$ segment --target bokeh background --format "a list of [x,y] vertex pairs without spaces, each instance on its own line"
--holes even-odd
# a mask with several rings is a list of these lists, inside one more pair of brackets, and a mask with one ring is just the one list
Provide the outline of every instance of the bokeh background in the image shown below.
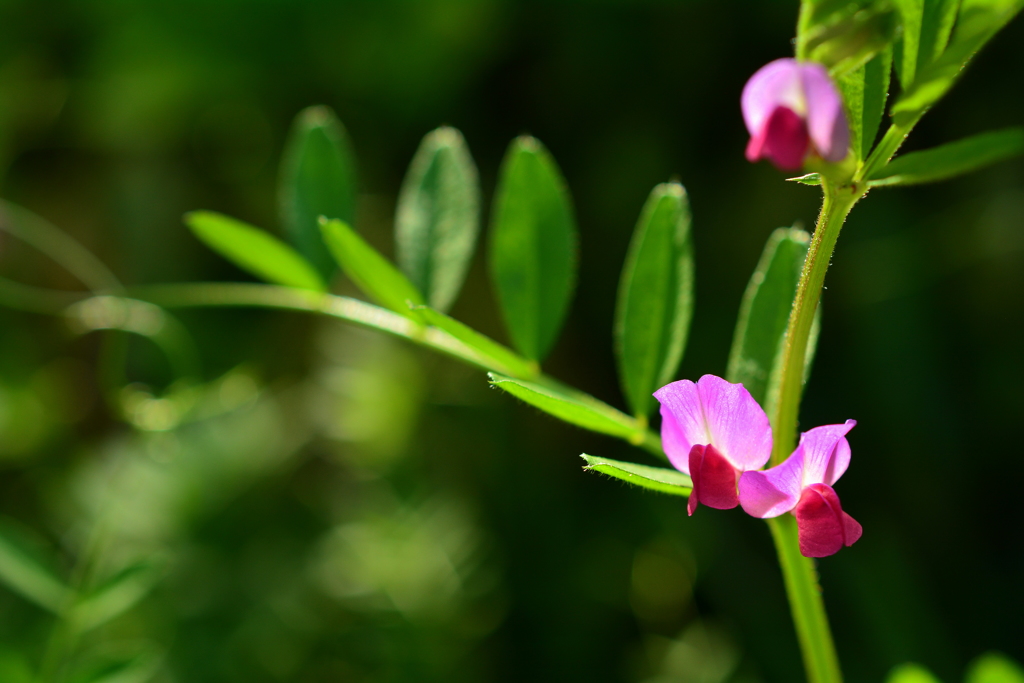
[[[201,357],[200,417],[182,422],[123,418],[108,399],[115,387],[149,407],[176,379],[163,357],[143,340],[130,341],[124,378],[104,362],[106,344],[98,334],[76,335],[64,318],[0,308],[0,513],[5,530],[33,546],[64,576],[87,564],[100,579],[139,557],[158,565],[149,593],[134,608],[82,638],[66,656],[89,657],[141,648],[159,662],[154,680],[167,682],[510,681],[788,682],[802,679],[799,656],[767,527],[735,511],[686,516],[683,503],[581,472],[580,452],[649,463],[628,445],[563,425],[489,388],[481,373],[377,334],[289,313],[231,309],[177,312]],[[389,255],[395,195],[420,137],[442,123],[464,131],[488,197],[510,138],[527,131],[548,145],[569,181],[581,232],[580,284],[564,334],[546,367],[551,373],[621,407],[611,344],[614,295],[627,243],[644,199],[655,183],[678,177],[691,194],[697,260],[697,305],[681,377],[723,373],[739,299],[770,230],[816,218],[817,190],[786,182],[771,166],[746,164],[738,95],[747,77],[764,62],[789,54],[797,4],[772,0],[537,2],[501,0],[178,2],[9,0],[0,3],[0,195],[47,218],[92,250],[127,284],[250,279],[201,246],[180,222],[184,211],[206,207],[279,231],[276,184],[283,141],[295,113],[312,104],[329,104],[346,124],[361,166],[357,228]],[[879,682],[893,665],[915,659],[953,683],[971,659],[992,648],[1024,661],[1024,546],[1019,513],[1024,402],[1024,161],[1018,159],[942,185],[875,191],[856,208],[841,237],[825,292],[823,332],[801,419],[805,426],[856,418],[853,465],[838,487],[846,507],[866,528],[859,544],[819,563],[826,599],[848,680]],[[988,129],[1024,123],[1024,23],[1018,18],[978,57],[956,89],[924,119],[906,146],[917,150]],[[54,649],[53,616],[0,586],[0,660],[38,662]],[[0,245],[0,275],[29,284],[73,290],[81,286],[50,259],[6,234]],[[504,340],[481,253],[453,314]]]

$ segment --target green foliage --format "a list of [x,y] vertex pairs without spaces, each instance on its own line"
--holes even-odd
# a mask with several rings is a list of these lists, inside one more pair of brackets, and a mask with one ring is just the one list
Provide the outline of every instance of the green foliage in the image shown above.
[[631,242],[620,281],[616,314],[615,337],[620,376],[627,401],[635,415],[646,417],[654,406],[653,392],[673,379],[683,354],[693,310],[694,265],[689,205],[684,187],[677,183],[667,183],[655,187],[643,208]]
[[503,345],[493,340],[455,319],[427,306],[417,306],[413,309],[424,317],[427,323],[448,333],[491,362],[491,367],[502,369],[504,373],[522,377],[530,377],[536,375],[538,371],[536,364],[528,362]]
[[529,359],[539,361],[547,354],[556,339],[569,307],[576,281],[577,232],[569,195],[565,182],[554,160],[540,142],[532,137],[521,136],[511,143],[502,165],[494,202],[489,260],[502,311],[514,346]]
[[[1024,7],[1024,0],[963,0],[959,9],[956,21],[947,48],[928,65],[918,69],[912,82],[895,104],[892,111],[895,125],[908,128],[949,90],[973,55]],[[932,43],[934,53],[942,42],[943,21],[948,21],[948,14],[944,14],[937,19],[935,31],[936,37]]]
[[841,77],[858,69],[889,45],[897,28],[897,14],[891,0],[804,0],[801,5],[796,42],[797,58],[823,63],[834,77]]
[[25,598],[50,611],[60,612],[70,595],[70,590],[54,573],[43,559],[42,555],[17,527],[5,522],[0,525],[0,581]]
[[382,305],[408,317],[419,319],[419,314],[410,310],[410,304],[421,306],[424,302],[420,293],[406,277],[347,224],[340,220],[322,218],[320,224],[324,239],[332,255],[353,281],[363,292]]
[[965,679],[965,683],[1024,683],[1024,669],[1018,664],[1004,655],[992,651],[981,656],[969,666]]
[[902,155],[872,174],[869,180],[870,186],[910,185],[938,181],[964,174],[1024,153],[1024,128],[1010,128],[980,134],[931,149]]
[[893,669],[886,680],[886,683],[941,683],[929,670],[915,664],[904,664]]
[[925,0],[895,0],[901,20],[902,28],[901,39],[897,46],[896,72],[904,89],[914,82],[917,67]]
[[489,373],[491,384],[507,392],[529,404],[561,420],[589,430],[629,439],[642,435],[642,429],[634,419],[610,406],[587,395],[570,390],[563,390],[533,382],[518,380],[493,373]]
[[326,287],[321,277],[313,266],[288,245],[262,230],[230,217],[212,211],[196,211],[185,214],[184,221],[196,236],[209,247],[241,268],[266,281],[277,284],[325,292]]
[[117,617],[130,609],[142,599],[162,576],[161,566],[149,561],[141,561],[130,565],[78,599],[70,617],[78,629],[83,632],[101,625]]
[[759,403],[766,406],[770,379],[782,351],[782,345],[802,266],[808,250],[810,236],[804,230],[778,228],[769,238],[742,299],[725,378],[731,382],[740,382]]
[[595,471],[640,487],[672,495],[689,496],[692,489],[692,482],[689,476],[673,469],[654,467],[602,458],[584,454],[580,456],[586,461],[585,471]]
[[290,240],[309,261],[314,264],[324,278],[329,277],[336,267],[322,240],[318,224],[319,215],[339,219],[351,224],[355,219],[356,185],[357,179],[355,159],[345,129],[332,110],[325,106],[312,106],[299,113],[294,122],[286,146],[281,167],[279,192],[282,221]]
[[942,54],[947,45],[954,25],[956,21],[960,0],[929,0],[924,3],[918,52],[917,69],[926,67]]
[[863,90],[862,105],[858,117],[859,125],[859,154],[861,159],[866,159],[872,150],[884,112],[889,90],[892,65],[892,51],[888,49],[882,51],[863,67]]
[[425,136],[409,168],[399,195],[395,221],[397,260],[402,270],[434,309],[446,312],[458,295],[471,259],[479,230],[480,194],[477,171],[461,133],[452,127],[441,127]]
[[98,652],[87,658],[86,664],[70,677],[71,683],[145,683],[153,678],[161,664],[162,656],[154,646],[146,645],[126,652]]

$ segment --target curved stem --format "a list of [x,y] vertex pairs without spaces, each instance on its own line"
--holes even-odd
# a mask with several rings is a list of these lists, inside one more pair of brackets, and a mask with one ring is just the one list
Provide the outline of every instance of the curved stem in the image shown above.
[[[794,450],[804,379],[804,373],[808,344],[825,277],[842,224],[852,207],[865,193],[859,184],[838,187],[823,178],[824,202],[801,274],[788,325],[783,353],[779,396],[772,420],[774,440],[771,464],[778,465]],[[823,601],[814,562],[800,553],[796,520],[789,514],[767,520],[775,543],[808,679],[812,683],[842,683],[842,676]]]

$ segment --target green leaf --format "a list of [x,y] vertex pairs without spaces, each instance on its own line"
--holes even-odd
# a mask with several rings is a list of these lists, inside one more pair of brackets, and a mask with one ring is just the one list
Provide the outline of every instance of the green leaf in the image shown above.
[[929,670],[915,664],[903,664],[893,669],[886,680],[886,683],[941,683]]
[[10,650],[0,650],[0,680],[4,683],[35,683],[36,679],[32,672],[31,665],[25,656],[18,652]]
[[538,140],[523,135],[512,142],[503,162],[494,201],[490,250],[490,264],[504,318],[515,347],[529,359],[539,361],[547,354],[556,339],[569,307],[576,281],[577,233],[569,196],[564,180],[552,157]]
[[1001,653],[991,652],[978,657],[969,667],[964,683],[1024,683],[1024,669],[1018,664]]
[[774,231],[768,240],[743,297],[728,363],[726,377],[729,382],[740,382],[763,407],[767,402],[769,380],[780,353],[802,266],[807,254],[810,238],[807,232],[793,228],[781,228]]
[[967,173],[1016,156],[1024,152],[1024,128],[1010,128],[977,135],[931,149],[902,155],[871,175],[869,185],[874,187],[918,184],[943,180]]
[[355,217],[356,189],[357,178],[355,159],[345,129],[332,110],[325,106],[312,106],[300,112],[293,123],[282,161],[279,184],[280,208],[283,224],[291,241],[308,260],[313,263],[325,279],[333,273],[336,266],[322,240],[318,222],[319,215],[338,219],[352,224]]
[[427,306],[417,306],[413,309],[420,313],[427,323],[448,333],[481,355],[491,360],[496,369],[502,370],[504,374],[526,377],[537,375],[538,371],[536,364],[525,360],[506,347],[455,319]]
[[899,59],[897,63],[897,71],[901,84],[904,89],[908,88],[914,81],[916,73],[924,12],[924,0],[896,0],[895,4],[900,15],[903,29],[899,52]]
[[337,219],[322,219],[320,224],[324,239],[331,253],[346,273],[363,292],[382,305],[408,317],[419,319],[419,314],[411,310],[409,304],[422,305],[424,301],[420,293],[397,268],[371,246],[347,224]]
[[920,42],[917,65],[919,71],[927,67],[941,55],[948,44],[951,33],[956,20],[960,0],[927,0],[924,6]]
[[580,456],[586,461],[585,471],[595,471],[640,487],[661,492],[688,497],[692,489],[692,482],[689,476],[673,469],[654,467],[602,458],[584,454]]
[[[132,650],[122,647],[105,646],[106,651],[91,654],[85,658],[85,662],[71,678],[72,683],[147,683],[157,674],[163,658],[162,654],[156,647],[147,644],[142,647],[135,646]],[[111,648],[120,652],[110,652]]]
[[493,373],[489,373],[491,384],[513,395],[527,403],[557,418],[588,430],[603,433],[636,441],[643,436],[643,429],[635,419],[596,399],[580,392],[558,389],[532,382],[519,380]]
[[0,522],[0,580],[19,595],[52,612],[58,612],[63,608],[71,593],[70,589],[47,567],[42,556],[31,539],[17,526],[4,522]]
[[194,211],[184,215],[184,221],[197,237],[209,247],[241,268],[270,283],[320,291],[325,291],[325,284],[314,267],[288,245],[262,230],[225,215],[209,211]]
[[860,159],[867,159],[874,145],[882,118],[889,90],[892,67],[892,52],[890,48],[881,52],[864,66],[864,76],[863,101],[861,114]]
[[452,127],[440,127],[424,138],[409,168],[399,196],[395,220],[397,261],[403,271],[434,309],[445,311],[450,308],[462,286],[473,252],[479,230],[480,194],[477,171],[461,133]]
[[80,631],[84,632],[108,622],[130,609],[149,593],[162,574],[161,566],[149,561],[143,561],[127,567],[96,588],[80,598],[74,607],[71,617]]
[[827,67],[834,78],[838,78],[858,69],[879,52],[890,46],[898,24],[897,14],[890,0],[804,0],[801,5],[796,44],[798,59],[819,62]]
[[836,83],[841,94],[850,134],[850,147],[859,158],[862,147],[861,141],[863,126],[865,80],[866,64],[859,68],[836,79]]
[[910,88],[906,90],[893,107],[892,113],[895,125],[908,128],[931,106],[941,98],[952,86],[974,54],[1021,10],[1024,0],[962,0],[949,44],[940,57],[919,73]]
[[811,173],[797,177],[787,178],[786,181],[795,182],[811,186],[817,186],[821,185],[821,175],[818,173]]
[[666,183],[655,187],[643,208],[631,242],[620,281],[616,314],[615,337],[620,376],[626,398],[635,415],[646,417],[654,407],[653,391],[673,380],[683,354],[693,310],[694,259],[690,230],[691,218],[685,190],[679,183]]

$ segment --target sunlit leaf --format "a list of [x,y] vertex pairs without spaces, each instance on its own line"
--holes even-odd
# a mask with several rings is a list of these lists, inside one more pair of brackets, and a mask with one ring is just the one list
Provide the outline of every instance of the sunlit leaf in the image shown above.
[[70,590],[54,573],[46,564],[32,542],[16,526],[0,521],[0,581],[23,597],[48,610],[58,612],[63,608],[70,595]]
[[495,369],[518,376],[531,376],[537,374],[537,367],[535,363],[528,362],[510,349],[484,335],[455,319],[427,306],[418,306],[413,309],[423,316],[428,324],[443,330],[465,344],[485,358],[493,360],[496,365]]
[[890,48],[881,52],[864,66],[864,81],[861,117],[860,150],[860,159],[867,159],[874,145],[888,96],[892,66],[892,52]]
[[946,93],[962,72],[963,68],[978,50],[1024,7],[1024,0],[962,0],[948,46],[939,58],[917,74],[914,83],[906,90],[893,107],[892,114],[896,125],[905,127],[909,126]]
[[976,659],[969,667],[964,683],[1024,683],[1024,669],[1016,662],[1000,653],[992,652],[983,655]]
[[423,140],[409,168],[399,196],[395,222],[397,261],[403,271],[434,309],[446,311],[458,295],[471,259],[479,230],[480,194],[477,171],[461,133],[452,127],[442,127],[428,134]]
[[902,27],[902,36],[898,45],[896,66],[901,85],[906,90],[914,81],[916,73],[925,3],[924,0],[895,0],[895,4],[900,15]]
[[424,301],[420,293],[400,271],[370,245],[346,223],[335,219],[324,220],[320,224],[324,239],[333,256],[356,285],[365,293],[380,304],[403,315],[419,319],[419,314],[410,310],[409,304],[422,305]]
[[863,125],[865,75],[866,66],[865,65],[836,79],[836,83],[841,93],[850,133],[850,148],[858,155],[862,147],[861,140]]
[[490,265],[503,315],[514,346],[530,360],[540,360],[547,354],[557,337],[569,307],[576,281],[577,235],[570,199],[564,180],[552,157],[537,139],[523,135],[512,142],[503,162],[495,197],[489,255]]
[[692,482],[689,476],[673,469],[654,467],[602,458],[584,454],[580,456],[587,462],[584,470],[598,472],[626,482],[633,485],[669,494],[684,496],[689,496],[692,489]]
[[282,220],[289,238],[297,248],[317,269],[325,279],[337,268],[322,240],[318,222],[319,215],[340,219],[352,225],[355,217],[356,189],[356,163],[345,129],[330,108],[323,106],[312,106],[300,112],[293,124],[282,161],[279,190]]
[[946,48],[957,16],[960,0],[927,0],[924,4],[917,66],[918,70],[924,69],[938,58]]
[[162,574],[159,565],[148,561],[143,561],[129,566],[90,592],[81,597],[74,607],[71,617],[82,632],[108,622],[131,608],[146,596]]
[[899,666],[893,669],[886,680],[886,683],[942,683],[932,673],[920,665],[907,663]]
[[615,339],[621,380],[626,398],[635,415],[646,417],[654,406],[653,392],[673,379],[683,354],[692,315],[694,270],[689,206],[684,188],[679,183],[667,183],[655,187],[642,210],[631,242],[620,282],[616,314]]
[[313,266],[291,247],[265,231],[225,215],[208,211],[195,211],[185,214],[184,221],[197,237],[209,247],[241,268],[266,281],[276,284],[321,291],[326,289],[322,279]]
[[964,174],[1024,153],[1024,128],[1011,128],[981,134],[927,150],[909,153],[898,157],[884,167],[874,172],[869,180],[870,186],[910,185],[938,181]]
[[4,683],[35,683],[36,679],[32,672],[32,668],[27,658],[21,653],[9,650],[0,650],[0,680]]
[[527,403],[561,420],[589,430],[626,438],[634,437],[643,432],[635,419],[592,397],[576,392],[564,391],[532,382],[518,380],[493,373],[489,373],[491,384],[513,395]]
[[839,78],[860,68],[880,51],[888,48],[899,24],[897,13],[889,0],[804,0],[801,5],[796,44],[798,58],[825,64],[834,78]]
[[819,186],[821,183],[821,175],[818,173],[810,173],[802,176],[787,178],[787,181],[813,186]]
[[726,374],[728,381],[741,383],[760,404],[765,405],[768,393],[769,380],[780,353],[802,266],[808,250],[810,236],[804,230],[780,228],[774,231],[768,240],[743,297],[735,331]]

